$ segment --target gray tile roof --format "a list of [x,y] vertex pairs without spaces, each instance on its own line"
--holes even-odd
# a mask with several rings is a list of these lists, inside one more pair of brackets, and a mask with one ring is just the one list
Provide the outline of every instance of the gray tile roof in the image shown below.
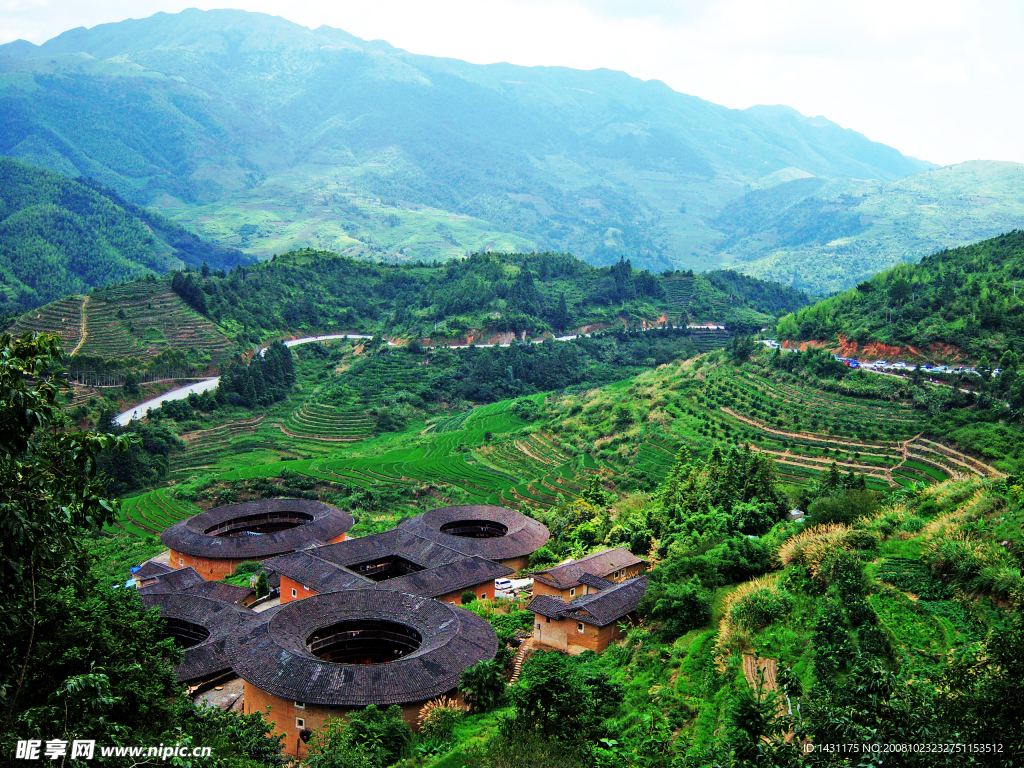
[[[328,541],[348,531],[353,523],[352,515],[320,502],[300,499],[266,499],[215,508],[172,525],[161,534],[161,541],[172,550],[198,557],[229,559],[261,559],[301,549],[312,544]],[[271,533],[223,536],[213,535],[207,531],[236,518],[251,516],[282,514],[289,512],[310,515],[313,519],[305,524]]]
[[[267,569],[288,577],[321,594],[351,588],[380,588],[427,597],[435,597],[512,574],[513,570],[498,563],[480,558],[468,558],[456,553],[449,555],[432,543],[409,534],[399,536],[378,538],[369,544],[369,548],[345,546],[364,540],[355,539],[327,547],[315,548],[273,558],[263,562]],[[319,556],[320,551],[331,549],[330,556],[337,560],[356,563],[369,559],[400,553],[407,559],[418,558],[422,562],[439,562],[434,567],[379,582],[374,582],[348,570],[343,566]],[[424,548],[409,550],[395,544],[422,544]]]
[[370,580],[349,571],[336,563],[324,559],[316,554],[321,547],[283,555],[263,561],[263,565],[268,571],[285,576],[319,593],[333,592],[340,589],[362,587],[371,588],[374,583]]
[[580,578],[585,574],[601,577],[606,577],[615,572],[627,567],[647,563],[642,559],[637,557],[624,548],[614,548],[600,552],[557,566],[532,573],[535,580],[557,589],[563,590],[583,583]]
[[647,587],[648,581],[647,577],[639,577],[619,583],[599,592],[577,598],[567,603],[553,595],[540,595],[532,600],[526,609],[544,616],[556,619],[570,619],[602,627],[613,623],[635,611]]
[[158,561],[147,561],[140,566],[132,575],[137,580],[143,580],[165,574],[173,570],[170,566]]
[[[461,673],[478,661],[492,658],[497,650],[497,637],[492,627],[478,616],[445,603],[385,589],[353,589],[310,597],[282,605],[258,615],[258,620],[246,625],[229,638],[225,649],[234,671],[248,683],[268,693],[289,700],[331,706],[356,706],[401,704],[428,700],[456,689]],[[344,620],[387,620],[414,628],[422,638],[419,648],[390,663],[359,665],[327,662],[313,655],[306,647],[306,639],[317,630]]]
[[589,587],[600,591],[614,586],[616,582],[587,573],[582,574],[580,577],[580,583]]
[[477,557],[462,559],[426,570],[408,574],[379,583],[378,587],[432,598],[504,577],[514,573],[513,569],[495,562]]
[[[203,597],[229,603],[240,603],[252,594],[253,590],[249,588],[218,581],[209,581],[203,580],[195,581],[191,574],[184,573],[182,578],[175,579],[170,574],[140,589],[140,594],[145,595],[178,593]],[[195,572],[192,568],[182,570]]]
[[146,608],[158,608],[162,618],[177,619],[204,627],[210,634],[206,640],[184,651],[183,660],[175,670],[178,681],[186,683],[201,680],[230,669],[230,664],[224,654],[225,638],[235,633],[247,622],[259,616],[247,608],[201,596],[181,593],[142,593],[140,597]]
[[314,548],[307,551],[322,559],[341,566],[350,566],[367,561],[392,555],[399,556],[423,568],[430,568],[464,559],[465,555],[453,548],[446,546],[446,542],[438,542],[399,527],[380,533]]
[[156,577],[154,582],[140,588],[140,594],[146,594],[152,592],[180,592],[197,585],[203,584],[207,581],[192,567],[187,567],[173,569],[167,573]]
[[[504,560],[530,554],[545,544],[549,538],[549,532],[543,524],[514,510],[492,505],[456,505],[432,510],[402,522],[399,527],[458,551],[467,556],[477,556],[491,560]],[[472,538],[448,534],[442,531],[442,526],[458,521],[493,521],[505,527],[506,531],[504,535],[492,538]]]

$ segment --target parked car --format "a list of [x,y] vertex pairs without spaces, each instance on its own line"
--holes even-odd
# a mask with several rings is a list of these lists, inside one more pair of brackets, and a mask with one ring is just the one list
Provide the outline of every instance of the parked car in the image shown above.
[[512,586],[512,581],[507,578],[500,578],[495,580],[494,584],[495,586],[495,591],[502,591],[502,592],[510,590]]

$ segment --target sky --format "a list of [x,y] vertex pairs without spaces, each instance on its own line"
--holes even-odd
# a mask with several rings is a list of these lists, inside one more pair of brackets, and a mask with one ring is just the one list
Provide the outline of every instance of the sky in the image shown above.
[[476,63],[508,62],[523,65],[558,65],[584,69],[607,68],[625,71],[638,78],[661,80],[676,90],[737,109],[757,104],[785,104],[811,116],[821,115],[911,155],[943,165],[976,159],[1024,161],[1024,47],[1018,39],[1024,28],[1024,3],[1019,0],[621,0],[225,0],[210,3],[177,0],[0,0],[0,43],[23,38],[38,44],[68,29],[196,7],[205,9],[230,7],[275,14],[313,29],[325,23],[366,39],[381,39],[415,53],[456,58]]

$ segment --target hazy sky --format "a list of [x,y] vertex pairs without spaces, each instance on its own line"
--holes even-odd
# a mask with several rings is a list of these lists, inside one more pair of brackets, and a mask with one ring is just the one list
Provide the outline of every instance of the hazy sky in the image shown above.
[[787,104],[808,115],[822,115],[909,154],[943,164],[981,158],[1024,162],[1024,44],[1024,3],[1019,0],[595,0],[236,0],[209,3],[167,0],[0,0],[0,43],[23,37],[38,44],[70,28],[197,7],[232,7],[275,14],[312,28],[326,24],[367,39],[382,39],[412,52],[463,59],[478,63],[505,62],[623,70],[642,79],[660,79],[675,89],[738,109],[755,104]]

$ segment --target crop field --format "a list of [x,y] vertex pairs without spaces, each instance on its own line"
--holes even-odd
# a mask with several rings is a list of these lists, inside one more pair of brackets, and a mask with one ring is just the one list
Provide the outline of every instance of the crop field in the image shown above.
[[[878,490],[914,483],[933,484],[954,476],[1002,476],[994,467],[925,436],[928,415],[903,402],[826,392],[787,373],[758,366],[714,365],[699,367],[688,361],[664,366],[636,377],[628,387],[618,383],[581,397],[560,400],[552,429],[581,450],[596,449],[596,455],[615,464],[632,466],[657,479],[664,473],[665,462],[684,444],[695,454],[705,454],[715,445],[725,446],[745,443],[773,458],[784,481],[800,486],[816,480],[835,463],[840,471],[864,474],[869,487]],[[641,404],[646,417],[642,423],[616,425],[608,417],[621,404]]]
[[[182,434],[187,450],[172,456],[170,483],[190,483],[201,477],[210,483],[229,484],[279,476],[285,470],[354,489],[394,489],[403,500],[388,513],[402,517],[434,502],[498,504],[521,510],[543,510],[577,497],[594,475],[618,484],[626,477],[649,489],[664,477],[682,446],[704,456],[715,446],[747,445],[775,459],[782,481],[801,486],[817,480],[835,464],[841,472],[864,473],[869,487],[880,491],[913,483],[934,484],[953,476],[999,476],[983,462],[924,436],[925,416],[901,402],[823,392],[789,374],[752,365],[672,363],[630,379],[577,394],[541,394],[530,396],[541,416],[531,423],[515,415],[524,411],[509,400],[409,421],[397,431],[379,432],[372,408],[415,383],[418,367],[383,355],[355,362],[326,381],[321,370],[336,363],[300,358],[301,386],[288,399],[260,413],[211,422],[211,426]],[[173,489],[164,488],[127,500],[118,525],[139,535],[157,532],[195,508],[174,498]]]
[[286,435],[330,442],[352,442],[362,440],[372,436],[375,430],[375,423],[372,417],[364,411],[343,409],[319,403],[306,403],[293,412],[281,429]]

